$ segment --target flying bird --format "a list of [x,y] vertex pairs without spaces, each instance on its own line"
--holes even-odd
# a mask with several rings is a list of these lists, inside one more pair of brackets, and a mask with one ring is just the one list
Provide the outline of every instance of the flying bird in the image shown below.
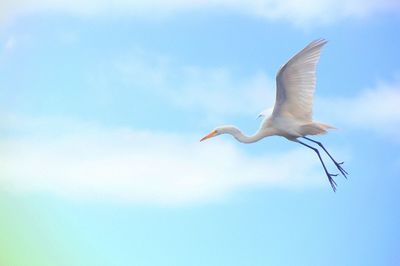
[[[326,149],[321,142],[309,138],[310,135],[319,135],[327,133],[329,129],[334,129],[330,125],[314,121],[312,120],[313,97],[316,85],[316,66],[319,60],[322,48],[328,42],[323,39],[317,39],[309,44],[294,56],[285,64],[280,68],[276,76],[276,100],[273,109],[268,109],[260,113],[259,117],[263,117],[260,127],[254,135],[250,136],[244,135],[237,127],[229,125],[221,126],[217,127],[199,141],[202,141],[223,134],[230,134],[238,141],[244,143],[253,143],[270,136],[281,136],[289,140],[300,144],[314,151],[317,155],[322,165],[326,175],[334,192],[337,185],[333,178],[338,175],[329,172],[322,158],[319,150],[315,145],[319,146],[328,156],[343,176],[347,178],[348,173],[342,167],[343,162],[337,162]],[[308,143],[304,142],[305,139]]]

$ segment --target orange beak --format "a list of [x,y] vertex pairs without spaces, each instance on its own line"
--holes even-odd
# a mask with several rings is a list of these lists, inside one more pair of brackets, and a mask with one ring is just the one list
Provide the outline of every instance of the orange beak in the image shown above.
[[217,133],[217,132],[218,131],[214,130],[212,131],[207,135],[200,140],[200,142],[215,136]]

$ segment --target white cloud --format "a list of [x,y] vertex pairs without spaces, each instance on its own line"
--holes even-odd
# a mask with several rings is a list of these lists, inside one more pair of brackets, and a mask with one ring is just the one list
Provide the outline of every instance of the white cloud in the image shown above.
[[20,125],[16,126],[18,119],[14,116],[9,125],[3,125],[3,128],[14,128],[20,133],[0,139],[0,186],[4,189],[18,193],[50,193],[74,199],[82,198],[167,205],[183,204],[221,199],[239,189],[250,187],[282,187],[286,188],[310,186],[325,184],[328,191],[329,186],[323,174],[318,161],[312,152],[300,148],[287,153],[266,153],[260,156],[249,155],[243,146],[235,145],[222,136],[204,143],[199,143],[198,136],[137,131],[130,129],[109,129],[91,125],[77,123],[71,127],[71,120],[62,128],[66,132],[62,134],[47,131],[46,127],[51,128],[58,126],[61,122],[53,123],[54,119],[22,119]]
[[[335,120],[335,124],[339,126],[343,125],[351,129],[357,129],[368,130],[380,135],[391,137],[392,140],[399,141],[400,129],[400,79],[390,83],[380,83],[374,88],[361,91],[357,96],[350,98],[317,99],[320,101],[318,109],[324,110],[325,116]],[[332,112],[328,114],[328,109]]]
[[184,0],[162,1],[137,1],[119,0],[113,1],[109,0],[101,1],[90,0],[88,1],[60,0],[56,1],[50,0],[6,0],[1,2],[0,7],[0,18],[5,19],[20,14],[48,11],[59,11],[80,16],[104,16],[121,15],[138,16],[153,19],[178,13],[193,10],[204,10],[209,9],[224,10],[230,10],[234,12],[263,18],[270,20],[285,20],[298,25],[313,25],[315,22],[320,23],[328,23],[350,17],[364,17],[376,13],[384,11],[398,11],[400,5],[397,0],[370,0],[366,1],[360,0],[253,0],[202,0],[188,1]]
[[[199,144],[199,135],[179,135],[162,132],[146,132],[129,129],[111,129],[92,124],[57,118],[23,118],[13,115],[3,116],[0,125],[1,132],[13,131],[0,137],[0,188],[16,192],[47,192],[71,198],[105,199],[128,202],[173,205],[218,200],[246,187],[282,187],[286,188],[312,186],[321,184],[330,189],[315,154],[302,147],[286,153],[267,152],[258,156],[246,152],[246,146],[227,141],[228,135]],[[185,108],[222,115],[255,115],[265,107],[264,102],[272,102],[275,95],[272,79],[261,72],[238,81],[233,73],[223,68],[204,69],[188,66],[177,66],[164,57],[136,56],[103,64],[118,72],[109,74],[123,80],[131,88],[136,88],[132,84],[144,84],[154,89],[151,93],[159,94],[164,100]],[[389,83],[380,83],[376,88],[365,90],[353,98],[319,99],[315,100],[324,107],[316,113],[325,115],[327,122],[339,127],[344,124],[351,129],[363,129],[391,136],[397,139],[400,132],[400,81]],[[181,81],[176,83],[175,76]],[[105,68],[105,74],[111,69]]]
[[[202,68],[195,66],[177,64],[170,58],[152,55],[141,51],[137,51],[128,56],[126,55],[122,58],[118,58],[111,61],[105,60],[99,69],[95,70],[90,79],[96,81],[89,85],[99,96],[98,89],[105,86],[110,86],[135,90],[143,90],[157,98],[162,98],[165,103],[179,108],[183,110],[198,111],[206,115],[212,116],[214,120],[220,120],[229,116],[244,116],[255,118],[262,110],[273,106],[275,98],[275,80],[267,76],[264,72],[260,71],[250,75],[237,78],[235,72],[225,67]],[[101,76],[103,85],[98,83]],[[107,80],[108,77],[114,80]],[[118,82],[120,85],[113,84]]]
[[[145,91],[163,99],[166,103],[174,105],[185,110],[197,110],[211,122],[220,121],[228,121],[231,117],[239,117],[254,118],[263,110],[274,105],[275,97],[275,78],[269,77],[266,73],[261,71],[245,76],[223,67],[203,68],[192,66],[183,66],[177,65],[169,58],[151,55],[142,51],[127,57],[103,64],[107,67],[95,76],[107,76],[106,73],[112,72],[130,88],[151,88]],[[397,140],[400,133],[400,109],[397,105],[400,101],[400,79],[396,78],[394,82],[381,82],[374,88],[361,90],[357,95],[348,97],[320,97],[317,89],[315,102],[316,106],[315,113],[316,118],[340,128],[347,128],[351,130],[365,130],[385,136],[391,136]]]
[[254,117],[262,110],[268,106],[272,106],[275,98],[275,81],[262,72],[257,73],[241,80],[233,78],[233,74],[227,70],[219,69],[214,69],[204,70],[192,68],[183,75],[184,79],[181,86],[172,100],[177,104],[185,108],[200,109],[208,112],[214,115],[248,115]]
[[[189,110],[200,110],[217,120],[222,120],[229,116],[239,116],[254,117],[267,107],[273,107],[275,100],[275,78],[268,76],[265,72],[259,71],[248,76],[238,75],[226,68],[203,68],[188,66],[176,66],[169,60],[164,59],[152,60],[137,57],[128,61],[118,61],[119,70],[128,80],[128,76],[137,81],[136,77],[140,77],[142,83],[148,83],[155,82],[153,88],[158,88],[157,93],[171,103]],[[400,129],[400,79],[397,75],[392,82],[379,82],[375,87],[362,90],[356,95],[352,97],[332,97],[328,98],[317,97],[316,101],[317,107],[315,112],[317,117],[326,117],[327,123],[333,123],[340,128],[345,124],[345,128],[367,130],[378,135],[389,136],[394,140],[399,141]],[[135,67],[129,68],[130,62],[136,62]],[[151,76],[147,76],[143,73],[151,73]],[[173,77],[178,77],[178,80],[173,80]],[[147,62],[153,62],[152,66]],[[235,76],[241,76],[240,80]]]

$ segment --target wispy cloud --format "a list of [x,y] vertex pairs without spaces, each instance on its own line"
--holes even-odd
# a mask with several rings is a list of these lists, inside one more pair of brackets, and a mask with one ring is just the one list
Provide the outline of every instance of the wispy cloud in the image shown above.
[[80,16],[101,16],[124,15],[137,16],[154,19],[192,10],[204,10],[211,9],[223,11],[229,10],[237,13],[264,18],[268,20],[283,20],[288,21],[297,25],[311,25],[316,22],[319,23],[329,23],[350,17],[364,17],[376,13],[384,11],[393,11],[397,12],[400,6],[399,2],[395,0],[371,0],[367,1],[357,0],[323,0],[319,1],[315,0],[246,0],[208,0],[202,1],[198,0],[194,1],[177,0],[169,1],[133,1],[121,0],[113,1],[109,0],[103,1],[97,1],[93,0],[87,1],[61,0],[57,1],[43,0],[32,1],[28,0],[5,0],[0,5],[0,18],[5,19],[20,14],[24,14],[38,12],[55,11],[67,13]]
[[267,107],[267,105],[272,106],[275,98],[274,79],[269,78],[264,72],[255,73],[246,77],[239,78],[235,78],[232,71],[225,67],[204,68],[196,66],[180,65],[173,62],[173,60],[143,53],[137,54],[110,62],[104,63],[104,67],[101,71],[105,73],[113,72],[127,87],[136,89],[145,88],[147,92],[163,98],[165,102],[187,110],[196,110],[205,113],[211,114],[215,117],[220,117],[234,115],[241,115],[255,117],[259,112]]
[[54,124],[52,119],[18,119],[14,116],[7,128],[13,128],[21,133],[0,140],[1,151],[0,158],[0,182],[2,188],[18,193],[25,192],[31,193],[46,192],[70,198],[81,198],[167,205],[183,204],[222,199],[238,189],[257,186],[281,187],[288,188],[310,186],[327,183],[318,170],[318,162],[310,152],[302,149],[296,150],[286,153],[267,153],[256,157],[223,138],[213,140],[206,143],[199,143],[198,136],[168,134],[170,133],[137,131],[130,129],[109,129],[92,125],[68,122],[63,128],[68,130],[61,134],[52,132],[45,129],[60,125],[60,121]]
[[[324,112],[326,117],[329,117],[337,123],[345,126],[350,129],[363,130],[367,130],[370,132],[388,137],[397,142],[400,134],[400,110],[399,106],[400,100],[400,79],[390,82],[379,82],[375,88],[372,88],[363,90],[354,97],[344,98],[319,99],[319,109]],[[326,110],[334,110],[334,112],[328,114]]]
[[[253,118],[263,110],[274,105],[275,97],[275,78],[268,75],[264,71],[259,71],[246,76],[238,74],[226,67],[203,68],[195,66],[182,66],[165,57],[159,57],[141,52],[141,55],[135,54],[130,57],[104,63],[105,67],[100,74],[95,75],[105,76],[105,73],[111,73],[126,83],[128,88],[147,88],[146,93],[153,94],[163,99],[166,103],[174,105],[184,110],[198,110],[204,116],[212,117],[218,121],[227,120],[229,116]],[[391,82],[380,82],[374,88],[362,89],[354,96],[344,97],[321,97],[317,87],[315,105],[315,116],[340,128],[344,127],[353,130],[367,130],[371,133],[388,136],[396,136],[400,134],[400,110],[397,105],[400,101],[400,79],[396,78]]]
[[[139,131],[132,128],[113,128],[61,118],[4,116],[0,124],[1,133],[0,144],[0,188],[18,192],[47,192],[71,198],[83,198],[172,205],[217,200],[228,196],[240,189],[259,186],[292,188],[324,184],[330,188],[313,153],[300,147],[292,151],[281,153],[272,152],[256,155],[246,152],[246,146],[228,141],[224,136],[205,143],[198,143],[199,135],[179,135],[161,131]],[[273,79],[261,72],[239,79],[227,68],[213,68],[207,69],[190,66],[180,66],[163,57],[150,57],[146,56],[105,62],[105,73],[96,73],[96,77],[109,76],[125,83],[128,88],[139,89],[144,87],[153,89],[145,92],[160,96],[166,102],[188,109],[199,109],[204,113],[227,115],[255,115],[274,99]],[[400,98],[398,81],[390,84],[383,83],[352,98],[320,99],[316,101],[327,105],[326,110],[336,110],[331,114],[326,115],[328,124],[332,120],[340,121],[353,129],[363,128],[381,133],[381,128],[397,134],[400,128],[399,114],[397,104]]]

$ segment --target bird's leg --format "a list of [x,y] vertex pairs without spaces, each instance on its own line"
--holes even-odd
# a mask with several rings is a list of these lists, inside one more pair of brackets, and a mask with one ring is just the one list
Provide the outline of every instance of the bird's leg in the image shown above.
[[322,143],[319,142],[314,140],[307,137],[303,137],[303,138],[315,143],[323,149],[333,162],[337,168],[346,179],[347,179],[348,172],[342,168],[342,166],[343,162],[338,163],[330,154],[322,144]]
[[337,184],[336,183],[333,179],[334,176],[337,176],[337,174],[333,174],[329,173],[323,161],[321,155],[320,157],[320,153],[318,149],[311,146],[298,140],[295,140],[299,143],[311,149],[316,152],[327,176],[331,186],[334,192],[336,192],[336,188]]

